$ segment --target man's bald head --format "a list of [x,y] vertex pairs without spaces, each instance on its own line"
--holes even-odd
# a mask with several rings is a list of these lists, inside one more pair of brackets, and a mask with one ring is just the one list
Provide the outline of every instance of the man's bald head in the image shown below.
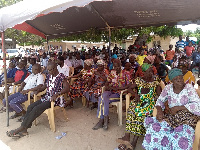
[[34,64],[32,68],[32,72],[33,74],[37,74],[41,72],[41,65],[39,64]]
[[52,61],[48,63],[47,68],[49,74],[53,75],[53,76],[58,74],[57,65],[55,62]]

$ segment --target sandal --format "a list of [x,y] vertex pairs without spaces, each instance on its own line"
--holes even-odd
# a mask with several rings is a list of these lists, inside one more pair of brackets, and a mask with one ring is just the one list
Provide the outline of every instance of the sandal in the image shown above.
[[119,150],[129,150],[129,148],[126,148],[128,147],[124,144],[120,144],[118,147]]
[[16,118],[20,116],[22,116],[22,114],[20,113],[16,113],[9,118],[12,119]]
[[23,133],[25,132],[20,132],[12,136],[13,139],[18,139],[27,135],[28,135],[28,132]]
[[132,150],[133,148],[132,144],[128,141],[126,141],[121,138],[117,139],[117,142],[122,144],[119,145],[126,145],[127,150],[128,149],[131,149]]
[[0,113],[6,112],[6,110],[3,106],[0,110]]
[[11,137],[15,135],[15,133],[16,135],[15,130],[10,130],[12,131],[7,131],[6,134],[8,137]]
[[24,115],[20,117],[17,121],[18,122],[23,122],[24,118]]

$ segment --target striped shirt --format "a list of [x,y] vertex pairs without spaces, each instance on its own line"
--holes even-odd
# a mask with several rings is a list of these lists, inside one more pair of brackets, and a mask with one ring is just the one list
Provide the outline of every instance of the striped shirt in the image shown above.
[[183,41],[177,41],[175,47],[178,48],[183,48],[183,50],[186,45],[185,41],[181,40]]

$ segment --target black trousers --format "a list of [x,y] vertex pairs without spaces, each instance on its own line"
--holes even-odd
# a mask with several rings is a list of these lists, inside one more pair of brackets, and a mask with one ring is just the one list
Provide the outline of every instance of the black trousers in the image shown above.
[[33,121],[39,116],[47,109],[51,107],[51,102],[49,101],[43,102],[40,100],[37,101],[33,103],[28,106],[27,111],[24,118],[23,122],[22,122],[21,126],[27,128],[31,128],[32,124]]

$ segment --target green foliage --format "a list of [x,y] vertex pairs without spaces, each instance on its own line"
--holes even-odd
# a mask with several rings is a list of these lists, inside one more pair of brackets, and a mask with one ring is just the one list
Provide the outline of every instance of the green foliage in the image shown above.
[[199,39],[200,41],[200,28],[195,28],[197,29],[193,32],[190,30],[188,30],[185,32],[184,33],[185,36],[194,37],[196,37],[198,41]]
[[[149,42],[151,41],[153,37],[149,35],[151,34],[149,33],[154,33],[154,35],[158,35],[165,38],[168,36],[174,37],[178,37],[178,36],[183,34],[182,30],[178,28],[175,26],[168,26],[164,25],[166,26],[155,27],[151,26],[151,27],[130,28],[127,29],[125,28],[118,29],[116,28],[111,29],[111,41],[120,42],[124,40],[137,34],[139,36],[147,35],[147,42]],[[55,39],[60,41],[62,40],[77,41],[99,42],[104,41],[104,42],[108,42],[109,40],[108,33],[109,35],[108,30],[101,30],[93,28],[83,33],[69,35],[64,37],[65,38],[61,38]]]

